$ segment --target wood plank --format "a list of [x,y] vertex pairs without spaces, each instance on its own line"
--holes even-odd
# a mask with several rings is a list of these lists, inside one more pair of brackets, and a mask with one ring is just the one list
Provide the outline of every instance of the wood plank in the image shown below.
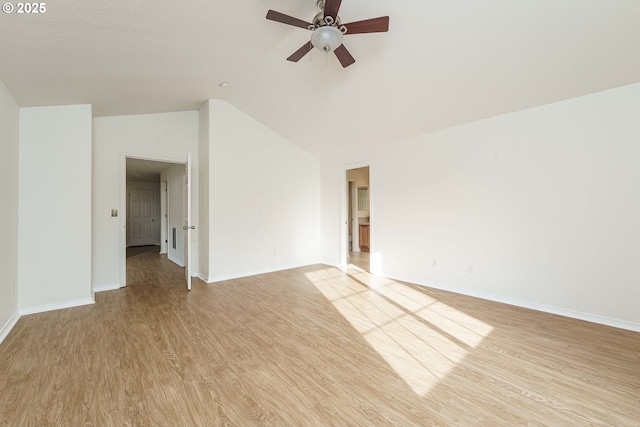
[[96,304],[22,317],[0,347],[0,425],[452,425],[637,425],[640,418],[640,334],[375,277],[357,269],[342,270],[318,265],[206,285],[195,279],[191,293],[183,289],[183,270],[154,251],[137,251],[128,258],[128,288],[96,294]]

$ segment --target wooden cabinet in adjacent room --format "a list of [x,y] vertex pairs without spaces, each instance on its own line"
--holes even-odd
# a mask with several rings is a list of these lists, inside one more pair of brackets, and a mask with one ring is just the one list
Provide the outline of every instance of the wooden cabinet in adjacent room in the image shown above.
[[360,250],[364,252],[369,252],[370,240],[370,228],[369,224],[360,224],[359,227],[359,242]]

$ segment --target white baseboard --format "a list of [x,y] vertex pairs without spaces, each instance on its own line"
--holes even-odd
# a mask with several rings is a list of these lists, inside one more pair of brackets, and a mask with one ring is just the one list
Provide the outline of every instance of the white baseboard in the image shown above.
[[636,332],[640,332],[640,324],[619,319],[615,319],[599,315],[572,310],[554,306],[537,303],[513,298],[481,291],[472,290],[455,286],[434,282],[422,282],[410,279],[399,277],[388,277],[393,280],[398,280],[423,286],[487,300],[539,311],[590,322],[632,331]]
[[206,283],[210,284],[212,283],[235,279],[257,275],[292,269],[297,268],[305,267],[311,265],[315,265],[318,263],[313,263],[309,264],[304,264],[285,266],[255,270],[247,272],[238,273],[226,275],[215,276],[207,279]]
[[173,262],[181,267],[185,267],[184,263],[176,259],[169,254],[167,254],[167,259]]
[[86,305],[94,304],[95,300],[92,298],[85,298],[81,299],[51,304],[42,305],[42,306],[31,307],[19,310],[19,315],[27,315],[56,310],[69,308]]
[[122,286],[118,283],[113,283],[115,284],[110,284],[97,286],[93,288],[94,293],[97,292],[101,292],[115,290],[120,289]]
[[9,319],[5,324],[0,330],[0,343],[2,343],[16,324],[17,322],[20,318],[20,314],[17,310]]
[[194,277],[196,277],[205,282],[205,283],[209,283],[208,280],[207,276],[204,275],[200,273],[199,273]]

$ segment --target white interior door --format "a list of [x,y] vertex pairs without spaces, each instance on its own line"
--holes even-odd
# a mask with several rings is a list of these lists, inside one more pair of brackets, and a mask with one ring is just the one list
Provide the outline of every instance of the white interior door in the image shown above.
[[129,246],[156,245],[156,224],[155,220],[157,207],[156,206],[156,191],[132,189],[129,194],[129,218],[130,222],[129,227]]
[[184,209],[185,215],[185,220],[183,228],[185,237],[184,246],[185,277],[187,286],[187,290],[191,290],[191,279],[192,275],[190,254],[191,256],[191,236],[192,230],[196,228],[191,222],[191,154],[189,153],[187,157],[187,161],[185,167],[185,195],[184,199],[185,205]]

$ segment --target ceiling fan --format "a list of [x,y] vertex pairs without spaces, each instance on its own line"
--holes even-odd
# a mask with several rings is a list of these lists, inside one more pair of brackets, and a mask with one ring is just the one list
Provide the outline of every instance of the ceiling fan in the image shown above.
[[387,32],[390,18],[386,16],[343,24],[338,14],[342,0],[317,0],[317,6],[320,11],[314,18],[312,23],[271,10],[267,12],[266,19],[298,27],[312,31],[311,40],[286,59],[290,61],[297,62],[315,47],[327,53],[334,52],[343,67],[353,64],[355,60],[346,48],[342,42],[344,35],[381,32]]

